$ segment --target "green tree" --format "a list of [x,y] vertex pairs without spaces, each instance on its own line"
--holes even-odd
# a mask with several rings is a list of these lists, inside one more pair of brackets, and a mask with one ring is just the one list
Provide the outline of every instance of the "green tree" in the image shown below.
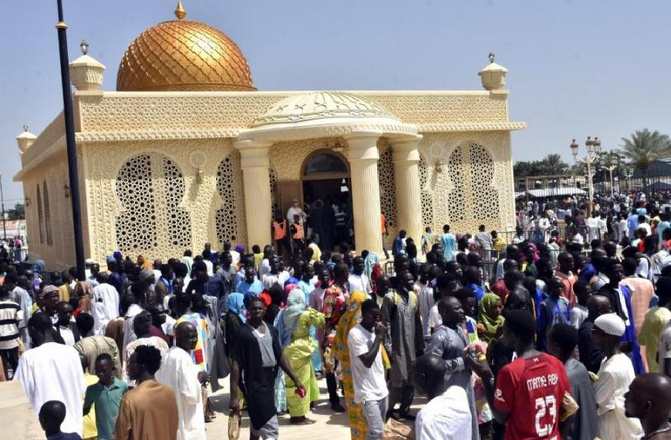
[[622,143],[621,148],[617,151],[636,169],[640,169],[644,187],[647,187],[647,177],[648,171],[653,161],[665,158],[671,157],[671,141],[668,135],[662,134],[657,131],[652,132],[646,128],[642,130],[636,131],[627,138],[622,138]]
[[11,208],[6,211],[7,217],[10,220],[21,220],[25,219],[25,209],[24,205],[20,203],[16,203],[15,207]]
[[514,169],[513,169],[515,177],[539,176],[550,175],[560,175],[565,174],[569,167],[568,164],[561,160],[561,156],[557,154],[550,154],[541,160],[533,161],[519,161],[514,164]]
[[549,154],[541,161],[541,165],[545,175],[561,175],[565,173],[569,167],[567,163],[562,160],[560,154]]

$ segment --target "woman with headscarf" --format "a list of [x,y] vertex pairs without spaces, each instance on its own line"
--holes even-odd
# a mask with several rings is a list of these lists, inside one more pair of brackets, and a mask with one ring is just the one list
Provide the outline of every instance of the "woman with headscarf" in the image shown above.
[[366,256],[364,262],[364,270],[363,272],[366,277],[373,282],[371,278],[373,271],[374,267],[379,264],[379,258],[376,252],[369,252]]
[[277,283],[272,286],[260,296],[264,296],[264,304],[267,300],[267,307],[266,312],[264,316],[264,321],[269,325],[274,325],[275,320],[277,316],[280,312],[283,305],[282,300],[283,294],[283,290]]
[[228,296],[227,300],[228,308],[228,312],[225,318],[225,330],[226,354],[230,359],[235,351],[234,349],[234,345],[237,339],[237,333],[240,327],[246,323],[246,309],[244,303],[244,295],[237,292],[231,292]]
[[76,314],[72,314],[76,317],[79,313],[83,312],[91,314],[92,310],[91,298],[93,298],[93,288],[90,282],[83,281],[78,281],[75,286],[74,293],[74,297],[78,299]]
[[347,302],[347,307],[336,328],[336,335],[333,344],[333,356],[339,361],[341,368],[343,385],[351,432],[351,440],[364,440],[366,435],[367,427],[366,419],[363,415],[363,410],[362,405],[354,402],[354,391],[350,357],[347,341],[349,331],[361,321],[361,305],[367,299],[367,295],[361,291],[358,290],[351,293]]
[[[274,395],[275,405],[279,415],[288,412],[286,389],[285,384],[285,376],[282,370],[280,368],[275,382]],[[282,308],[276,316],[273,325],[278,331],[283,350],[291,341],[291,336],[292,330],[284,324],[284,315],[286,308]],[[284,304],[288,307],[289,296],[292,291],[296,289],[296,284],[287,284],[284,288],[281,294],[282,298],[282,304]],[[279,287],[279,284],[274,284],[278,287]]]
[[[224,345],[225,354],[228,358],[231,365],[232,363],[232,358],[235,351],[235,344],[238,339],[238,333],[241,327],[244,326],[247,320],[247,311],[244,302],[244,294],[236,292],[231,292],[227,299],[228,311],[225,316],[224,329],[224,333],[225,347]],[[244,396],[242,392],[243,386],[238,387],[241,405],[245,406]]]
[[143,255],[139,255],[137,258],[136,262],[137,266],[143,269],[152,269],[151,265],[148,259]]
[[502,314],[503,307],[501,298],[497,295],[493,293],[486,293],[481,300],[478,306],[478,323],[477,327],[478,331],[478,335],[481,340],[489,344],[493,340],[498,338],[504,322],[504,318]]
[[369,252],[365,259],[364,264],[364,273],[370,281],[372,291],[376,293],[377,290],[376,283],[377,278],[383,274],[382,270],[377,253],[373,252]]
[[[513,353],[506,349],[499,339],[503,328],[504,318],[502,315],[503,307],[501,297],[494,293],[488,292],[483,297],[478,306],[477,331],[479,339],[488,344],[487,350],[490,366],[493,357],[500,359],[501,356],[506,356]],[[477,375],[473,374],[473,387],[479,427],[482,438],[489,438],[485,435],[490,433],[493,418],[491,410],[487,401],[486,395],[482,381]]]
[[309,412],[311,404],[319,399],[319,391],[314,368],[311,361],[312,354],[318,347],[316,341],[310,337],[310,326],[323,327],[325,323],[325,318],[323,314],[313,309],[307,308],[304,292],[296,287],[289,295],[287,306],[277,318],[284,352],[294,372],[306,389],[306,395],[302,396],[298,395],[294,382],[285,374],[284,379],[287,404],[290,415],[290,424],[311,424],[315,422],[304,416]]

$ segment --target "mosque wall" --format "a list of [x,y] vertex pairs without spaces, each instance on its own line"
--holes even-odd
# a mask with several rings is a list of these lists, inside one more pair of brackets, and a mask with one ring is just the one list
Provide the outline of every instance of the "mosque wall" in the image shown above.
[[103,262],[106,256],[118,250],[133,257],[143,255],[151,260],[171,256],[181,256],[186,248],[200,252],[205,242],[211,242],[215,248],[220,248],[223,241],[246,243],[243,191],[239,153],[233,148],[229,140],[194,140],[112,142],[83,144],[84,160],[87,171],[85,189],[88,206],[87,224],[91,249],[90,257]]
[[[148,132],[156,131],[164,132],[166,136],[172,131],[180,130],[201,131],[225,131],[234,136],[250,127],[254,120],[276,102],[296,92],[105,92],[101,93],[77,92],[76,97],[80,111],[82,132],[110,133],[135,131]],[[445,131],[459,127],[463,132],[478,128],[480,124],[494,125],[508,123],[507,94],[482,91],[418,91],[406,92],[402,91],[386,92],[355,91],[347,92],[379,104],[405,123],[416,124],[419,132]]]
[[28,246],[31,260],[41,259],[48,262],[48,269],[55,270],[63,270],[73,265],[75,260],[74,249],[74,239],[72,231],[72,214],[67,169],[67,164],[64,156],[34,170],[29,177],[23,181],[24,195],[30,202],[26,208]]
[[512,168],[512,161],[509,132],[425,133],[419,147],[421,157],[420,170],[423,222],[425,226],[431,226],[434,232],[441,231],[444,224],[449,224],[454,232],[476,232],[480,224],[484,224],[488,230],[506,230],[514,228],[514,200]]
[[[142,254],[150,259],[181,255],[188,247],[198,252],[206,241],[219,249],[225,241],[246,244],[247,236],[240,156],[230,140],[249,128],[257,117],[291,92],[76,92],[75,97],[86,250],[86,256],[101,262],[116,249],[133,256]],[[424,137],[420,144],[421,215],[423,224],[439,231],[446,222],[456,231],[475,231],[480,224],[499,230],[514,227],[512,170],[510,130],[524,128],[524,124],[508,122],[507,93],[471,92],[352,92],[380,104],[405,123],[414,124]],[[24,182],[24,192],[31,202],[27,209],[31,256],[46,260],[50,268],[64,268],[75,263],[70,202],[63,194],[67,178],[62,116],[57,117],[22,156],[23,171],[16,177]],[[285,213],[292,199],[302,197],[301,166],[314,150],[347,144],[340,137],[276,143],[269,150],[271,198]],[[380,158],[378,165],[381,207],[387,218],[391,234],[396,233],[397,213],[392,154],[388,140],[383,137],[378,143]],[[45,200],[38,204],[37,185],[43,200],[45,180],[48,190],[51,244],[47,244]],[[37,205],[42,206],[41,223]]]

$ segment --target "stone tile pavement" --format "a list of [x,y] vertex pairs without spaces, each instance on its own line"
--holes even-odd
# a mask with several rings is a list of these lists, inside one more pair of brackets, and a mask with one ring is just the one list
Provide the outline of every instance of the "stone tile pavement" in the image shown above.
[[[321,379],[319,383],[320,389],[320,399],[316,404],[315,408],[307,417],[316,421],[314,425],[296,426],[289,424],[289,414],[280,416],[280,438],[288,440],[350,440],[350,434],[347,413],[336,414],[331,410],[325,380]],[[218,417],[212,422],[206,425],[208,440],[226,440],[228,433],[229,380],[227,378],[219,383],[226,386],[211,397]],[[249,419],[244,411],[240,440],[245,440],[249,438]],[[412,413],[416,414],[420,407],[427,401],[423,398],[416,398]],[[344,397],[341,401],[344,406]]]

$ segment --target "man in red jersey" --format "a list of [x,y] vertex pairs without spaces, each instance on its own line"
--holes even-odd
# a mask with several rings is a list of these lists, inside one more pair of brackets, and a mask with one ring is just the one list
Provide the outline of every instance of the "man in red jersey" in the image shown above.
[[564,437],[559,432],[565,432],[569,428],[568,419],[578,408],[570,395],[570,386],[565,368],[559,360],[548,354],[534,350],[535,321],[531,313],[525,310],[510,310],[507,315],[503,328],[503,343],[516,351],[517,359],[502,368],[496,378],[496,387],[493,375],[485,360],[474,360],[477,356],[466,353],[464,357],[465,361],[482,379],[490,406],[497,421],[502,424],[506,424],[506,440],[559,440]]

